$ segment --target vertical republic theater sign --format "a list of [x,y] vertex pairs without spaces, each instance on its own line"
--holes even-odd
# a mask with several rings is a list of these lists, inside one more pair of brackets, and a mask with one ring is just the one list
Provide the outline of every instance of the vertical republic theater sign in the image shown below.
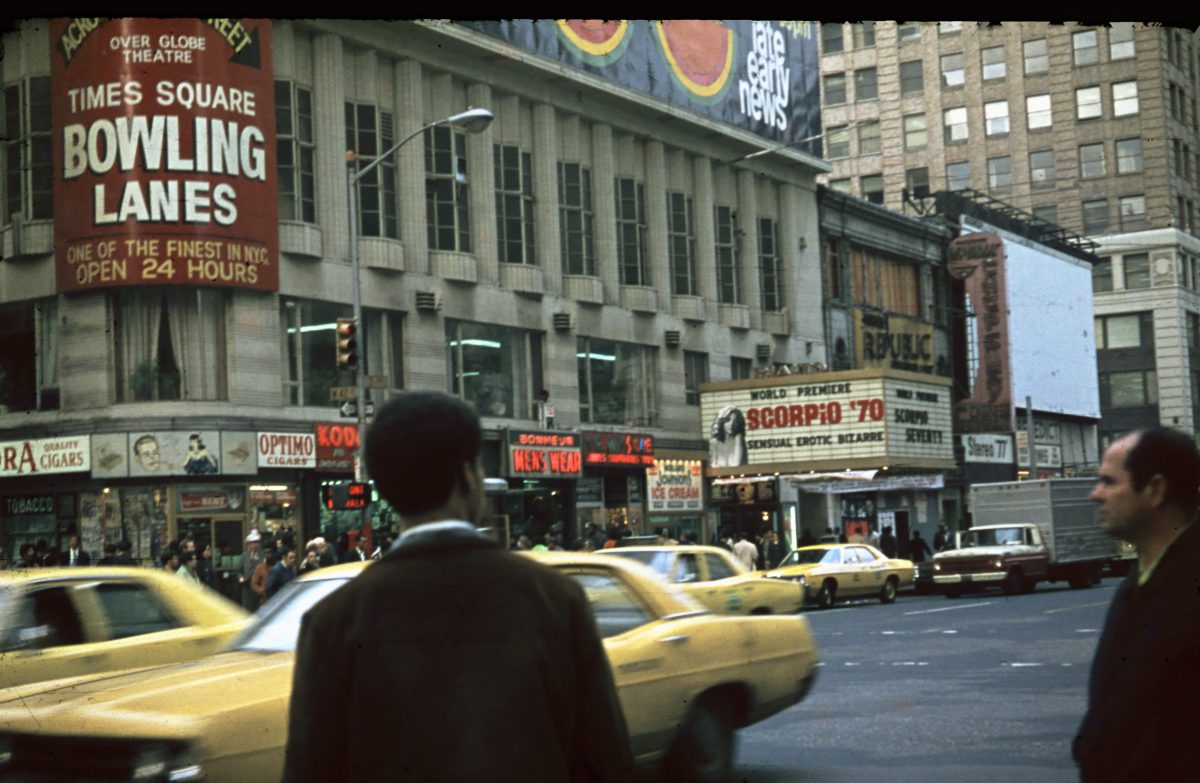
[[278,234],[275,167],[275,127],[270,20],[257,19],[145,19],[68,18],[51,22],[56,277],[59,293],[132,285],[212,285],[272,291],[278,290]]

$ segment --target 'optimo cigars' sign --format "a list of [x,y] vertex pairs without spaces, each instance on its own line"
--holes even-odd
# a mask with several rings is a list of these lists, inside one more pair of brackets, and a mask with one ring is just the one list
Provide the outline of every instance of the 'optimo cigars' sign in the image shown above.
[[66,292],[142,284],[216,285],[274,291],[278,289],[278,240],[274,89],[271,61],[271,24],[269,20],[68,18],[51,20],[51,87],[57,291]]

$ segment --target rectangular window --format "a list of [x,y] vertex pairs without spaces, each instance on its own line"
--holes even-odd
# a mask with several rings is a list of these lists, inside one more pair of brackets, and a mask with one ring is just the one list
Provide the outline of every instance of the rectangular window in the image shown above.
[[652,347],[590,337],[578,337],[577,342],[578,385],[580,400],[580,420],[587,423],[618,424],[629,426],[655,426],[657,422],[657,370],[656,351]]
[[967,108],[962,107],[944,110],[944,139],[946,143],[962,142],[968,140]]
[[1026,100],[1027,120],[1029,130],[1052,127],[1051,95],[1047,94],[1028,96]]
[[716,265],[719,302],[723,304],[740,304],[740,272],[738,266],[737,229],[733,207],[717,205],[715,209],[715,235]]
[[1143,227],[1147,225],[1145,196],[1140,194],[1120,197],[1119,202],[1119,215],[1122,229],[1129,230]]
[[829,189],[836,192],[845,193],[852,193],[852,181],[849,179],[838,179],[829,181]]
[[880,205],[884,203],[884,198],[883,179],[882,175],[870,175],[860,177],[860,189],[862,197],[869,202]]
[[828,159],[844,158],[849,156],[850,152],[850,134],[848,126],[836,126],[827,129],[827,151],[826,155]]
[[759,218],[758,242],[761,292],[763,310],[767,312],[779,312],[785,307],[785,293],[782,258],[780,256],[778,244],[778,222],[769,218]]
[[905,150],[921,149],[927,147],[927,120],[924,114],[907,115],[903,118],[904,138]]
[[858,127],[858,155],[880,154],[881,149],[880,123],[876,121],[862,123]]
[[926,166],[906,170],[905,186],[911,198],[927,198],[930,194],[929,170]]
[[732,356],[730,359],[730,372],[732,380],[747,379],[751,377],[753,366],[753,360],[749,358]]
[[829,54],[844,51],[844,38],[843,25],[840,23],[826,23],[821,25],[822,47],[822,54]]
[[844,73],[830,74],[824,76],[824,101],[825,105],[838,105],[846,103],[847,99],[846,86],[846,77]]
[[1138,86],[1136,81],[1112,83],[1112,104],[1114,117],[1135,115],[1139,112],[1138,91]]
[[1036,219],[1052,225],[1057,226],[1058,219],[1057,214],[1057,205],[1051,204],[1047,205],[1037,205],[1032,208],[1031,212]]
[[521,150],[518,146],[493,144],[493,156],[499,261],[507,263],[530,264],[536,263],[534,231],[534,205],[532,179],[531,153]]
[[1100,293],[1111,292],[1113,289],[1113,266],[1111,257],[1102,257],[1092,266],[1093,293]]
[[[138,290],[121,290],[114,293],[113,308],[114,357],[117,376],[117,401],[181,400],[218,401],[227,400],[225,314],[228,292],[220,289],[200,289],[178,290],[170,286]],[[323,358],[331,373],[335,363],[333,327],[331,323],[328,352]]]
[[922,311],[922,299],[919,267],[910,260],[894,257],[887,253],[851,244],[848,255],[850,289],[849,302],[907,316],[919,316]]
[[1083,202],[1082,207],[1083,229],[1085,234],[1102,233],[1108,229],[1109,221],[1108,199],[1097,199]]
[[898,26],[897,30],[898,38],[901,43],[908,41],[919,40],[921,36],[921,23],[905,23]]
[[1037,187],[1053,185],[1056,176],[1054,150],[1042,150],[1029,153],[1031,186]]
[[1133,24],[1129,22],[1113,22],[1110,27],[1108,33],[1110,53],[1110,60],[1128,59],[1135,57],[1135,47],[1133,29]]
[[53,215],[51,108],[50,103],[50,79],[46,77],[33,77],[5,88],[4,135],[6,170],[6,210],[1,222],[6,225],[16,216],[29,220],[51,219]]
[[947,189],[952,190],[958,190],[965,189],[970,187],[970,165],[969,161],[962,161],[953,163],[947,164],[946,169],[947,185]]
[[684,351],[684,360],[685,401],[687,405],[699,406],[700,402],[700,396],[699,385],[708,381],[708,355],[704,353]]
[[1105,145],[1101,143],[1083,145],[1079,147],[1079,156],[1080,174],[1081,178],[1104,177],[1106,172],[1105,155]]
[[0,410],[11,412],[42,410],[59,409],[58,347],[59,337],[59,321],[57,317],[57,298],[43,299],[0,305],[0,380]]
[[1095,317],[1096,344],[1097,350],[1142,349],[1153,349],[1152,313],[1148,311],[1109,316]]
[[876,68],[867,68],[855,71],[855,101],[860,101],[875,100],[878,96],[877,73]]
[[1072,39],[1074,54],[1074,65],[1079,66],[1094,64],[1099,61],[1098,35],[1096,30],[1088,30],[1074,33]]
[[[285,405],[334,407],[339,404],[331,400],[331,388],[342,385],[336,363],[336,322],[338,318],[350,317],[353,313],[350,305],[316,300],[280,298],[280,312],[282,351],[286,364],[283,382]],[[360,355],[365,355],[365,345],[360,344]]]
[[1011,156],[999,156],[987,159],[988,183],[989,189],[998,189],[1010,187],[1012,183],[1011,168]]
[[1049,69],[1049,61],[1047,39],[1035,39],[1023,42],[1024,68],[1025,76],[1046,73]]
[[990,136],[1009,134],[1010,127],[1009,122],[1008,101],[999,101],[984,103],[985,115],[985,135]]
[[853,39],[855,49],[867,48],[875,46],[875,22],[870,21],[851,24],[851,28]]
[[618,242],[618,260],[621,285],[641,286],[650,285],[645,249],[646,233],[646,219],[643,183],[630,178],[617,178],[615,184],[616,213]]
[[311,91],[288,81],[276,80],[275,84],[278,194],[278,215],[280,220],[315,223],[315,147]]
[[425,130],[424,136],[428,248],[432,250],[471,252],[468,179],[465,130],[441,126]]
[[1142,407],[1156,405],[1158,401],[1157,379],[1155,370],[1105,373],[1099,375],[1101,403],[1103,408],[1112,408]]
[[672,279],[673,293],[682,296],[693,296],[699,293],[696,265],[695,234],[693,211],[693,199],[683,193],[675,192],[667,192],[668,247],[670,256],[670,268]]
[[1006,69],[1005,50],[1003,46],[981,48],[982,76],[984,80],[1003,79],[1006,75]]
[[943,87],[953,87],[962,86],[965,80],[964,56],[961,52],[941,56],[940,60],[942,84]]
[[939,22],[938,25],[939,34],[959,33],[962,29],[962,21],[946,21],[944,22]]
[[596,276],[595,264],[591,174],[590,169],[578,163],[559,162],[557,166],[560,222],[560,246],[564,274],[573,275]]
[[1101,92],[1099,87],[1076,88],[1077,119],[1082,120],[1102,117],[1102,109]]
[[445,326],[447,368],[451,393],[462,398],[474,408],[479,415],[504,418],[530,418],[534,417],[533,396],[542,389],[542,334],[535,332],[505,327],[490,323],[477,323],[446,319]]
[[827,298],[834,300],[840,300],[843,296],[840,252],[838,240],[834,239],[828,239],[826,245],[825,253],[826,259],[826,270]]
[[919,93],[923,92],[923,71],[924,65],[922,60],[913,60],[900,63],[900,80],[901,94],[903,95]]
[[[359,211],[359,231],[361,236],[399,239],[399,222],[397,192],[397,179],[395,158],[381,159],[377,166],[357,181],[357,199]],[[356,172],[370,165],[383,152],[391,148],[395,140],[393,115],[370,104],[345,102],[346,149],[356,153]]]

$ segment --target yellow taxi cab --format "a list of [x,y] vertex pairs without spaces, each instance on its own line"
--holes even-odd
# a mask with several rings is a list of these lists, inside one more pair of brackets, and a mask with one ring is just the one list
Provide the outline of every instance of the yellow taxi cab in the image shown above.
[[859,597],[877,595],[882,603],[894,603],[898,591],[913,586],[916,568],[910,560],[889,558],[873,546],[859,543],[828,543],[794,549],[777,567],[762,574],[765,578],[798,582],[803,589],[807,600],[812,601],[820,608],[828,608],[839,598]]
[[[288,704],[300,619],[311,606],[370,566],[369,562],[323,568],[289,583],[267,604],[229,648],[204,660],[100,677],[82,677],[0,691],[0,778],[69,781],[100,776],[113,780],[139,779],[225,783],[279,780],[283,766]],[[807,620],[801,616],[732,617],[712,614],[640,565],[623,559],[552,551],[530,555],[578,580],[590,599],[615,678],[636,759],[643,764],[660,762],[689,779],[717,781],[727,775],[732,763],[736,730],[781,711],[803,699],[814,682],[819,656]]]
[[596,554],[626,557],[648,566],[712,611],[724,614],[754,614],[795,613],[803,608],[805,601],[804,593],[797,584],[786,581],[765,581],[749,571],[726,550],[718,547],[697,545],[619,547],[601,550]]
[[64,677],[189,660],[208,655],[225,645],[244,627],[250,616],[244,609],[215,592],[160,570],[136,567],[102,567],[14,569],[0,572],[0,688]]

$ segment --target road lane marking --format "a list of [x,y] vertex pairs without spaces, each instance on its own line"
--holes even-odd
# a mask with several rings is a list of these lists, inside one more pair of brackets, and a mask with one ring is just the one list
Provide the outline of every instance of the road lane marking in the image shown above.
[[1074,630],[1077,633],[1098,633],[1100,629],[1094,628],[1082,628]]
[[1045,610],[1043,613],[1049,615],[1067,611],[1087,608],[1091,608],[1110,605],[1111,601],[1105,601],[1075,606],[1065,607],[1055,609]]
[[1040,667],[1044,664],[1037,662],[1013,662],[1006,665],[1012,668],[1025,668]]
[[983,607],[991,605],[994,602],[988,601],[971,604],[963,604],[935,609],[923,610],[917,610],[904,612],[905,615],[917,615],[942,612],[964,609]]

